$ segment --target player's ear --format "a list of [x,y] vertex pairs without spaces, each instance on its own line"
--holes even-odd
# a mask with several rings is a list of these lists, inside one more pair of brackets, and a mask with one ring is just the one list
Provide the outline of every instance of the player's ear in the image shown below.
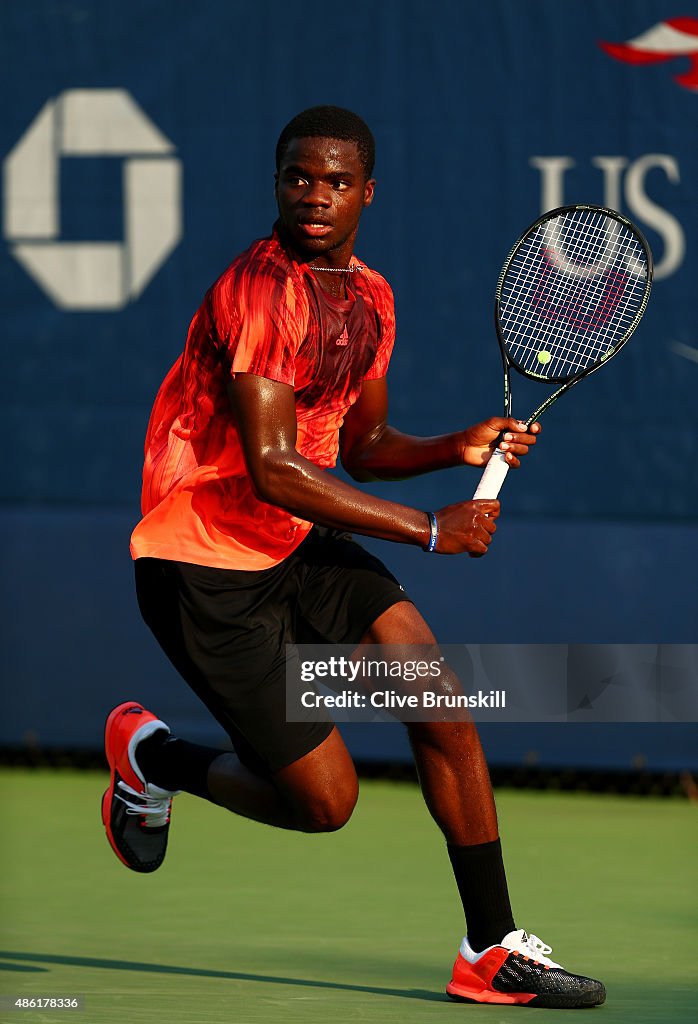
[[278,199],[278,193],[279,175],[277,171],[274,175],[274,194],[277,199]]
[[366,207],[372,204],[376,183],[375,179],[368,179],[365,184],[364,189],[364,196],[363,205]]

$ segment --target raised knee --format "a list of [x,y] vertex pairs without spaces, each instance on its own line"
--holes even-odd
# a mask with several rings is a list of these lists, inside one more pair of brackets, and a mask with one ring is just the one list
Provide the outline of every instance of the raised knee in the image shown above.
[[299,830],[310,833],[332,832],[341,829],[350,819],[358,798],[358,786],[340,792],[336,791],[310,801],[299,811]]

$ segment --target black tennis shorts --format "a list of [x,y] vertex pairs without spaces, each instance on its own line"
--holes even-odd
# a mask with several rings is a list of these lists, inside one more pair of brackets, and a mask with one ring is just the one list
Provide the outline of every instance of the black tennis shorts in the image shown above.
[[[286,645],[297,643],[358,644],[371,625],[390,606],[409,599],[401,586],[379,559],[370,554],[347,533],[315,526],[301,545],[279,565],[260,571],[227,570],[153,558],[140,558],[135,561],[136,587],[141,614],[171,662],[228,734],[241,761],[253,771],[266,776],[290,764],[317,747],[330,733],[334,725],[328,713],[324,721],[287,722],[286,717]],[[320,716],[319,708],[312,711],[313,719]]]

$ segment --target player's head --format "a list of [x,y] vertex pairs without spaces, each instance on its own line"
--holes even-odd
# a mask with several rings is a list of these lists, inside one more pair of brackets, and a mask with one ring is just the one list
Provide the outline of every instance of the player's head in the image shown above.
[[276,150],[276,168],[278,173],[285,153],[292,140],[302,138],[328,138],[355,144],[363,167],[366,180],[370,179],[375,161],[375,141],[372,133],[364,121],[356,114],[344,108],[328,105],[311,107],[296,115],[283,129],[278,140]]
[[373,165],[375,145],[372,134],[360,117],[339,107],[324,106],[312,108],[296,116],[282,131],[277,147],[276,196],[280,219],[296,250],[307,260],[325,256],[340,264],[350,259],[362,212],[373,200],[375,182],[370,176]]

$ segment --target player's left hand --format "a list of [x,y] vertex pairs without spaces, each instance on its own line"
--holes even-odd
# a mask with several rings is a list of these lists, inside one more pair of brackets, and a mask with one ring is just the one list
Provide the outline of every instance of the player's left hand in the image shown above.
[[541,428],[537,421],[527,428],[525,423],[513,418],[493,417],[464,430],[461,435],[462,443],[462,460],[465,464],[480,467],[486,464],[498,445],[505,454],[507,462],[511,467],[519,467],[520,458],[528,453],[530,447],[534,445]]

